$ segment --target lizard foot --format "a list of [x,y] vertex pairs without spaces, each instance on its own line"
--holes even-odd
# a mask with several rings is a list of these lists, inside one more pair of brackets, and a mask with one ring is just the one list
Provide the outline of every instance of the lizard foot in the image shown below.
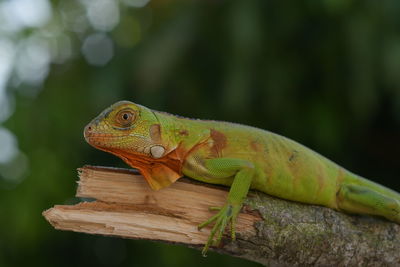
[[214,207],[210,208],[210,210],[216,210],[219,212],[206,221],[200,224],[198,227],[199,230],[205,227],[215,221],[215,223],[211,231],[209,238],[202,251],[202,255],[205,256],[210,246],[214,245],[218,246],[221,240],[226,227],[230,222],[231,228],[231,237],[234,241],[236,237],[235,232],[235,225],[237,216],[239,213],[242,205],[227,204],[220,208]]

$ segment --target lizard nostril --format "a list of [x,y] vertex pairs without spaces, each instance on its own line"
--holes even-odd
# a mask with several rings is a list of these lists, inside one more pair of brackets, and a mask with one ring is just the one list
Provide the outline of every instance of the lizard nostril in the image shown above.
[[93,130],[92,126],[86,126],[84,130],[84,134],[85,138],[90,136],[92,133],[92,128]]

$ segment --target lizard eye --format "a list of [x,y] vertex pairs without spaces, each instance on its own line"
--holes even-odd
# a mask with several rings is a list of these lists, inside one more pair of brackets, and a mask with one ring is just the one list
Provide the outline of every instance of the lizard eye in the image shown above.
[[129,114],[125,113],[123,113],[122,116],[123,120],[128,120],[129,118]]
[[125,128],[130,126],[134,121],[136,116],[134,111],[129,109],[125,109],[118,112],[116,117],[116,121],[119,125],[120,126]]

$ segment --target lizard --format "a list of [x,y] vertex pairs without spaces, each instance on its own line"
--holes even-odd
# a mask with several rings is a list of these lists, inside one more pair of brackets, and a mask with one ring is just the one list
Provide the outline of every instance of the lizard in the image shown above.
[[231,239],[236,240],[235,223],[249,190],[254,189],[279,198],[310,204],[322,205],[342,212],[380,216],[400,225],[400,194],[395,191],[356,175],[323,156],[293,140],[266,130],[234,123],[208,120],[191,119],[156,111],[129,101],[119,101],[103,111],[84,128],[84,137],[89,144],[96,148],[113,154],[140,171],[152,189],[158,190],[170,185],[183,176],[207,183],[224,185],[230,188],[225,204],[221,207],[209,207],[217,213],[198,226],[199,230],[213,223],[210,235],[202,251],[204,257],[210,246],[219,244],[226,228],[230,225]]

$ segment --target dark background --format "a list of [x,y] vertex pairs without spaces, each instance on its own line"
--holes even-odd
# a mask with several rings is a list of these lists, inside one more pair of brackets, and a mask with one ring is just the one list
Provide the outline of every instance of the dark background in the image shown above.
[[249,262],[212,253],[202,259],[200,252],[182,247],[143,241],[117,239],[55,230],[42,218],[41,212],[55,204],[75,203],[76,169],[86,164],[126,167],[121,161],[86,144],[82,136],[83,127],[104,108],[119,100],[126,99],[151,108],[189,117],[239,122],[277,132],[302,143],[358,174],[400,191],[400,1],[371,1],[333,0],[316,1],[218,0],[189,1],[155,0],[149,3],[145,0],[70,0],[66,1],[28,0],[0,1],[0,266],[198,266],[226,265],[257,266]]

